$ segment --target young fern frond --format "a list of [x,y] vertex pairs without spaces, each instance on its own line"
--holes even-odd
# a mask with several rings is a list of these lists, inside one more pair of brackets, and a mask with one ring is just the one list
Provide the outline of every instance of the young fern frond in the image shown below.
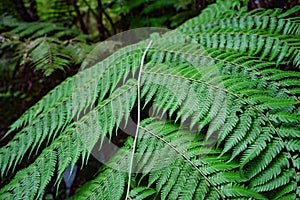
[[[298,68],[300,63],[299,52],[299,18],[288,18],[292,13],[298,11],[298,6],[284,13],[280,10],[270,11],[254,11],[248,14],[242,9],[238,13],[234,10],[240,7],[239,1],[219,1],[197,17],[187,22],[176,30],[168,32],[160,37],[154,34],[149,39],[121,49],[105,59],[69,78],[45,96],[36,104],[25,112],[10,128],[8,133],[17,132],[16,136],[5,146],[0,149],[1,177],[13,170],[28,152],[32,153],[40,149],[41,144],[47,142],[41,154],[26,168],[19,171],[7,185],[0,189],[0,197],[8,199],[22,198],[31,199],[42,197],[44,189],[57,170],[58,176],[56,180],[59,184],[66,167],[75,165],[80,156],[84,165],[98,139],[101,145],[107,135],[110,141],[112,136],[121,126],[121,120],[127,121],[137,100],[137,80],[131,79],[140,65],[143,53],[149,41],[153,39],[153,43],[147,54],[141,77],[141,100],[145,103],[144,107],[151,105],[160,119],[148,118],[141,122],[133,163],[134,175],[134,183],[130,185],[129,198],[137,199],[295,199],[300,197],[299,182],[300,159],[299,155],[300,127],[300,103],[298,99],[300,94],[299,71],[282,71],[278,66],[292,61]],[[95,178],[81,187],[73,197],[75,199],[119,199],[124,198],[130,163],[130,153],[133,147],[133,138],[129,136],[124,146],[118,151],[107,165],[102,167]],[[167,121],[161,120],[164,113],[172,120]]]

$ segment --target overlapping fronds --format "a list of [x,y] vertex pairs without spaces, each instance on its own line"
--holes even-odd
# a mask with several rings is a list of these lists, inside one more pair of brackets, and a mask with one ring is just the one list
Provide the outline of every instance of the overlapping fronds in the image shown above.
[[[1,148],[1,166],[2,175],[7,169],[12,167],[13,164],[16,165],[29,149],[32,151],[36,148],[38,149],[41,144],[45,139],[49,142],[70,122],[75,118],[77,118],[78,114],[92,105],[93,105],[99,95],[99,101],[103,100],[104,96],[115,88],[118,81],[139,65],[140,59],[138,56],[142,53],[140,48],[131,47],[126,49],[122,49],[119,53],[114,54],[114,56],[108,59],[103,63],[98,63],[102,66],[90,68],[81,73],[77,74],[78,78],[72,78],[68,79],[63,83],[44,97],[35,105],[24,113],[23,117],[17,120],[11,127],[10,131],[14,131],[21,127],[20,134],[5,146],[5,148]],[[13,157],[8,155],[10,155],[12,151],[17,151],[22,148],[21,152]],[[111,76],[115,73],[119,75],[111,82]],[[30,140],[25,139],[31,134],[36,136]],[[61,113],[58,115],[52,115],[55,113]],[[108,125],[109,129],[114,129]]]
[[[62,83],[24,113],[11,127],[8,133],[17,132],[16,136],[5,146],[0,149],[1,176],[11,172],[27,153],[38,151],[43,143],[47,146],[32,164],[16,173],[15,177],[0,190],[0,196],[7,199],[23,198],[28,199],[42,197],[44,188],[51,179],[54,172],[58,173],[57,182],[59,183],[66,168],[75,164],[81,155],[84,164],[98,139],[102,142],[107,135],[110,139],[114,133],[118,133],[122,120],[128,120],[137,99],[137,88],[141,88],[141,96],[145,107],[151,105],[156,118],[146,118],[139,127],[138,144],[135,146],[131,135],[109,163],[101,168],[94,179],[80,188],[73,199],[125,199],[125,188],[131,161],[133,165],[133,181],[128,198],[136,199],[296,199],[300,197],[299,185],[300,161],[299,153],[300,137],[300,103],[299,99],[300,92],[299,71],[283,71],[278,66],[292,62],[299,68],[299,18],[289,18],[290,14],[298,10],[298,6],[284,13],[280,10],[244,12],[238,1],[221,1],[211,6],[197,17],[187,22],[176,30],[162,35],[151,35],[152,45],[147,53],[141,76],[141,86],[132,78],[140,66],[148,40],[122,48],[104,60],[68,79]],[[164,113],[170,120],[162,120]],[[129,159],[133,150],[134,160]]]
[[205,10],[202,15],[187,22],[178,29],[182,32],[188,34],[204,46],[214,48],[231,49],[240,52],[244,52],[250,55],[258,56],[261,59],[275,60],[278,64],[284,59],[293,62],[298,68],[300,65],[300,57],[299,42],[300,26],[298,18],[289,18],[290,15],[300,10],[300,6],[297,6],[288,11],[283,13],[281,9],[268,10],[264,11],[258,11],[247,13],[242,8],[240,12],[234,11],[237,2],[233,3],[227,2],[223,3],[211,5],[210,8]]
[[[247,179],[237,172],[239,164],[234,162],[224,163],[228,160],[227,156],[216,157],[221,151],[216,149],[212,150],[206,147],[204,142],[187,131],[178,130],[178,126],[167,123],[163,120],[149,124],[145,123],[141,126],[141,139],[139,141],[136,153],[136,163],[135,168],[139,169],[143,174],[142,178],[138,182],[146,182],[145,186],[134,188],[131,192],[131,197],[135,199],[143,199],[151,195],[152,197],[160,195],[162,199],[175,199],[179,198],[188,199],[213,199],[235,197],[254,197],[257,199],[267,199],[248,187],[242,185]],[[102,178],[102,173],[93,181],[85,185],[84,188],[94,191],[87,193],[85,189],[83,193],[79,192],[74,198],[85,199],[97,199],[96,194],[102,194],[102,184],[110,183],[110,178],[111,174],[108,174],[106,182],[100,183],[95,181]],[[120,150],[121,153],[116,156],[119,162],[116,162],[116,157],[113,160],[115,164],[114,168],[120,171],[126,170],[126,165],[129,155]],[[100,184],[90,188],[86,188],[95,182]],[[142,180],[149,171],[152,171],[146,180]],[[132,145],[132,141],[128,141],[127,145]],[[152,120],[146,120],[148,123]],[[124,147],[125,149],[130,147]]]
[[[88,159],[84,156],[89,156],[91,149],[100,137],[102,140],[107,132],[112,133],[111,129],[116,125],[118,126],[122,118],[127,118],[135,100],[134,90],[136,85],[135,80],[129,80],[127,84],[118,89],[112,96],[111,98],[98,105],[95,109],[87,114],[79,120],[73,123],[67,128],[52,142],[50,146],[43,150],[35,162],[25,169],[17,173],[12,182],[13,185],[8,185],[3,188],[1,195],[5,196],[10,194],[11,191],[14,194],[9,198],[19,198],[22,196],[25,198],[33,199],[38,192],[37,197],[43,194],[43,190],[50,180],[57,165],[58,175],[58,182],[69,164],[74,166],[80,154],[83,154],[83,160]],[[111,112],[115,109],[119,111],[118,107],[124,106],[127,105],[128,110],[114,117],[112,114],[118,114],[115,112]],[[26,184],[30,183],[28,187],[36,189],[31,191],[31,195],[28,195],[29,189],[21,186],[25,183]],[[36,139],[42,141],[46,138],[41,138],[42,132]],[[10,146],[6,148],[14,151],[15,146]],[[37,178],[33,183],[31,180]],[[37,144],[32,144],[33,148]],[[4,167],[6,163],[1,163]],[[1,159],[1,161],[5,162],[6,160]],[[38,168],[33,171],[32,168]],[[25,152],[25,148],[21,150]],[[36,125],[41,127],[41,124]],[[94,135],[89,134],[94,132]]]

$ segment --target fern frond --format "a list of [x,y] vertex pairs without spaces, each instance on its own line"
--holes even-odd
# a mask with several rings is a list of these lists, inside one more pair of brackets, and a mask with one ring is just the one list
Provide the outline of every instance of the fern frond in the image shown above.
[[292,61],[295,65],[299,67],[299,46],[296,41],[300,39],[296,36],[286,36],[260,33],[256,31],[254,32],[247,30],[247,32],[239,31],[235,31],[228,29],[218,30],[214,29],[209,32],[192,34],[190,36],[206,47],[211,48],[223,48],[230,49],[241,52],[249,52],[250,55],[255,55],[262,59],[275,60],[278,64],[285,58]]
[[207,18],[205,11],[197,18],[195,18],[187,22],[178,29],[188,33],[205,32],[213,28],[218,27],[221,29],[232,28],[235,30],[262,30],[266,31],[270,34],[279,33],[286,35],[293,35],[291,34],[299,35],[300,27],[299,23],[298,18],[289,18],[290,15],[300,10],[300,6],[295,6],[295,7],[285,12],[278,8],[273,10],[263,10],[247,13],[249,12],[231,12],[231,10],[227,8],[222,10],[218,8],[214,8],[213,12],[209,13],[209,9],[205,10],[208,14],[213,15],[214,13],[218,13],[223,12],[224,14],[217,16]]
[[[279,70],[276,66],[292,61],[299,67],[299,18],[289,18],[290,14],[297,11],[298,7],[284,13],[280,10],[254,11],[248,14],[242,9],[236,12],[240,7],[239,1],[219,1],[197,17],[189,21],[177,30],[168,32],[161,37],[152,35],[153,44],[147,53],[142,74],[141,95],[146,105],[153,105],[155,115],[161,112],[168,115],[171,121],[162,121],[151,118],[143,121],[139,128],[140,132],[133,162],[133,168],[137,174],[134,183],[129,185],[131,198],[178,199],[285,199],[298,198],[300,194],[298,187],[300,164],[299,153],[300,103],[298,99],[300,93],[299,72]],[[81,155],[83,165],[87,162],[89,155],[97,140],[103,141],[107,135],[111,141],[112,135],[117,132],[122,120],[127,121],[135,104],[137,84],[135,80],[128,78],[134,76],[139,65],[148,40],[122,48],[104,60],[97,63],[63,82],[22,115],[10,128],[8,133],[17,132],[16,136],[5,146],[0,149],[1,176],[11,171],[20,162],[26,154],[39,150],[41,145],[47,142],[46,146],[36,160],[26,168],[18,172],[12,180],[0,190],[0,198],[31,198],[42,197],[44,188],[50,180],[57,166],[57,183],[61,181],[62,174],[69,165],[74,166]],[[95,179],[85,185],[75,194],[74,198],[89,199],[120,199],[124,193],[125,182],[128,177],[129,161],[133,138],[129,137],[126,143],[116,154],[106,167],[102,167]],[[44,58],[49,58],[49,53],[41,58],[34,59],[42,63]]]
[[[233,123],[232,118],[228,118],[219,125],[221,131],[220,135],[224,135],[222,130],[227,130],[223,140],[225,143],[230,144],[222,154],[235,150],[235,156],[224,160],[233,160],[239,155],[251,155],[250,157],[243,160],[241,166],[244,166],[255,158],[256,161],[262,159],[261,163],[257,162],[258,164],[252,167],[252,172],[247,171],[246,176],[248,181],[252,177],[248,175],[269,173],[269,176],[276,178],[283,176],[283,170],[287,165],[281,165],[276,167],[277,170],[267,171],[266,166],[270,165],[270,161],[274,160],[281,157],[285,163],[291,158],[289,153],[278,153],[288,150],[283,148],[283,144],[280,140],[280,138],[276,131],[264,113],[265,108],[260,106],[266,104],[267,108],[272,110],[285,109],[291,106],[290,112],[294,110],[293,105],[298,103],[287,99],[285,103],[269,103],[269,94],[274,98],[278,98],[278,102],[284,99],[275,95],[279,88],[275,87],[257,97],[261,101],[252,101],[255,96],[255,92],[249,92],[248,87],[258,88],[267,86],[262,85],[258,82],[249,81],[242,85],[231,85],[237,80],[232,81],[228,76],[224,76],[226,83],[222,86],[218,85],[220,79],[211,80],[206,77],[211,77],[212,71],[207,71],[205,67],[201,70],[191,67],[187,64],[179,65],[176,63],[187,63],[187,56],[177,51],[176,60],[174,60],[173,55],[167,53],[168,59],[164,59],[164,57],[159,56],[154,59],[154,63],[147,64],[143,73],[143,87],[142,92],[147,100],[158,98],[155,102],[163,109],[167,107],[169,111],[175,110],[183,105],[184,100],[190,97],[185,94],[190,91],[182,89],[191,87],[198,92],[197,87],[201,86],[205,88],[211,88],[223,91],[231,102],[236,101],[233,105],[229,104],[228,110],[232,109],[235,104],[236,107],[233,116],[238,112],[243,112],[245,105],[250,106],[250,113],[242,115],[246,117],[251,114],[255,120],[252,125],[248,125],[248,129],[245,129],[245,134],[250,131],[253,132],[252,136],[244,135],[245,138],[252,138],[239,148],[239,142],[226,142],[231,140],[225,139],[231,137],[233,141],[237,139],[232,133],[238,123]],[[176,189],[184,187],[175,183],[166,182],[173,176],[175,181],[180,177],[180,173],[169,169],[160,175],[156,174],[152,182],[158,182],[160,176],[164,175],[163,182],[159,184],[157,190],[162,192],[162,198],[166,198],[174,195],[174,197],[181,194]],[[221,163],[219,165],[215,164],[212,168],[207,168],[203,167],[205,174],[209,174],[229,166],[230,170],[230,165]],[[262,187],[261,191],[268,191],[271,187],[274,191],[283,185],[291,183],[295,184],[294,180],[289,179],[287,182],[284,181],[280,184],[268,187]],[[201,102],[212,102],[214,98],[205,99],[202,91],[202,95],[196,97],[204,100],[195,100],[200,102],[195,104],[195,111],[189,112],[191,117],[198,109],[197,105],[201,105]],[[235,191],[228,190],[228,196],[240,195],[251,196],[251,193],[243,192],[242,186]],[[272,148],[264,146],[258,152],[256,147],[252,147],[256,142],[260,145],[269,143],[274,137],[276,139]],[[154,141],[147,140],[147,147],[142,147],[143,151],[152,151],[156,146]],[[154,159],[147,156],[139,157],[139,163],[151,163]],[[146,167],[140,166],[139,169],[147,169],[144,171],[149,171],[157,165],[153,164]],[[263,130],[266,136],[260,135],[259,126],[266,126]],[[172,79],[172,85],[164,80],[166,75]],[[211,196],[218,197],[218,193],[211,191],[211,193],[207,191]],[[206,112],[202,114],[204,118],[209,112]],[[227,120],[231,123],[228,130]],[[221,139],[218,145],[224,145]],[[153,91],[165,91],[162,93],[157,93]],[[150,49],[149,55],[154,58]],[[244,120],[239,121],[245,126]],[[178,88],[179,82],[183,88]],[[249,153],[252,148],[254,153]],[[218,65],[216,65],[214,69],[218,69]],[[275,85],[279,85],[275,79]],[[242,141],[245,139],[238,139],[238,141]],[[286,99],[290,95],[285,95]],[[261,158],[266,156],[266,160]],[[178,167],[174,169],[184,169]],[[173,192],[172,187],[177,192]],[[206,194],[202,190],[202,195]],[[154,43],[153,48],[157,47]],[[172,60],[175,64],[169,62]],[[271,134],[268,132],[272,129]],[[162,88],[170,88],[165,90]],[[258,188],[253,188],[253,191]],[[168,50],[172,52],[171,48]],[[157,64],[164,62],[164,64]],[[215,114],[211,116],[216,116],[216,112]],[[166,129],[172,131],[173,129]],[[239,179],[244,181],[246,179]],[[265,198],[261,196],[259,198]]]
[[295,65],[299,67],[299,46],[297,42],[300,39],[298,38],[300,27],[298,18],[290,19],[287,17],[300,9],[298,5],[285,13],[284,13],[279,9],[273,11],[269,10],[249,14],[245,12],[244,13],[232,12],[230,7],[221,11],[216,10],[210,13],[224,13],[221,15],[208,18],[205,11],[198,17],[191,20],[186,23],[179,28],[180,31],[191,36],[201,44],[207,47],[232,49],[238,51],[246,52],[251,55],[255,55],[261,58],[266,58],[273,61],[275,59],[278,64],[284,59],[292,60]]
[[[119,54],[115,54],[109,58],[100,66],[97,65],[93,68],[88,69],[70,79],[68,79],[58,87],[53,90],[39,101],[38,103],[28,110],[12,125],[10,130],[7,134],[20,128],[19,133],[13,140],[0,150],[1,173],[3,175],[6,170],[12,167],[12,162],[15,165],[21,160],[23,155],[27,152],[30,147],[32,152],[37,146],[39,146],[47,137],[50,142],[54,136],[56,138],[57,133],[65,127],[72,119],[77,117],[80,112],[93,105],[93,103],[98,97],[100,102],[111,87],[111,92],[116,86],[119,80],[123,79],[122,75],[125,76],[132,70],[131,67],[137,67],[140,62],[140,57],[137,56],[143,54],[139,47],[129,47],[129,51],[122,49]],[[113,81],[111,81],[114,75],[118,70],[119,74]],[[30,133],[33,136],[31,140],[26,139]],[[19,149],[22,149],[22,153],[11,154],[13,152],[19,152]],[[42,127],[49,127],[49,129],[44,129]],[[135,54],[131,54],[131,52],[136,52]],[[61,114],[57,115],[56,116],[56,112]],[[43,130],[43,133],[39,131]]]
[[18,20],[11,16],[2,15],[1,17],[0,26],[0,30],[2,30],[9,33],[14,35],[16,34],[21,38],[26,39],[24,38],[31,39],[36,39],[40,37],[43,37],[47,35],[48,37],[55,36],[58,38],[76,38],[83,37],[83,36],[78,30],[74,29],[69,29],[62,26],[58,24],[55,24],[43,22],[34,22],[30,23],[18,21]]
[[154,189],[145,187],[138,187],[134,188],[134,189],[130,191],[130,198],[138,200],[146,199],[148,197],[156,193],[156,191]]
[[[64,171],[71,164],[73,167],[80,155],[81,155],[84,163],[91,152],[91,147],[93,147],[100,136],[102,142],[107,133],[112,134],[112,128],[116,125],[118,126],[122,118],[128,118],[131,109],[135,101],[136,97],[134,94],[137,86],[136,82],[130,79],[129,82],[114,92],[111,98],[101,103],[78,121],[73,123],[70,128],[66,129],[58,138],[54,140],[50,146],[46,148],[33,164],[21,172],[17,173],[14,179],[0,191],[1,194],[11,190],[17,184],[26,184],[30,187],[30,182],[25,182],[28,178],[24,177],[23,174],[33,173],[31,170],[34,166],[40,170],[38,174],[40,182],[36,182],[36,185],[32,186],[38,190],[38,192],[37,196],[40,196],[45,187],[48,183],[53,175],[53,171],[55,170],[56,162],[58,162],[58,174],[57,181],[60,182]],[[113,112],[114,109],[121,109],[117,106],[123,107],[124,106],[129,110],[124,110],[124,113]],[[12,192],[13,195],[20,196],[23,191],[17,190]],[[37,191],[32,190],[30,195],[36,196]],[[131,96],[131,101],[124,97]],[[48,156],[49,152],[54,154],[52,156]],[[113,117],[110,113],[114,113]],[[90,133],[94,133],[94,135],[90,135]],[[67,152],[66,149],[70,149]]]
[[[148,187],[142,186],[132,189],[131,194],[136,194],[136,191],[142,191],[141,195],[145,196],[152,195],[157,191],[156,195],[159,195],[161,199],[172,199],[176,197],[181,196],[186,199],[192,199],[195,197],[202,199],[219,198],[221,194],[224,197],[230,196],[251,197],[250,195],[254,195],[259,199],[266,199],[255,192],[241,186],[237,186],[235,191],[232,187],[227,190],[223,190],[222,182],[231,183],[241,183],[246,180],[233,171],[239,166],[233,163],[228,165],[224,164],[225,157],[217,158],[217,151],[212,150],[211,152],[207,151],[200,141],[195,141],[192,134],[185,135],[188,132],[178,130],[178,126],[171,125],[161,121],[153,122],[148,124],[150,120],[146,120],[141,127],[141,136],[138,143],[136,155],[146,156],[143,152],[146,148],[152,158],[146,162],[136,162],[136,167],[146,169],[143,173],[148,174],[151,167],[154,171],[150,172]],[[130,153],[124,153],[121,149],[117,155],[117,159],[113,163],[124,166],[128,165]],[[77,195],[88,198],[97,192],[89,189],[84,191],[90,195],[82,196],[80,192],[74,197],[79,198]],[[149,142],[161,148],[158,153],[156,148],[149,149]],[[198,146],[193,151],[197,150],[197,154],[189,152],[191,150],[191,144]],[[155,159],[162,156],[164,157],[164,164],[162,165],[161,160]],[[203,157],[197,158],[197,156],[204,152],[208,153]],[[156,181],[156,190],[150,187]],[[97,177],[102,177],[106,174],[104,172]],[[192,172],[191,168],[196,168],[196,171]],[[216,187],[210,188],[212,183]],[[93,181],[86,185],[95,183]],[[159,170],[155,170],[160,165]],[[99,191],[100,187],[97,187],[97,191]],[[129,147],[123,147],[126,149]]]
[[27,168],[22,170],[18,172],[12,181],[0,190],[1,197],[5,197],[8,199],[15,199],[19,198],[28,199],[34,199],[38,194],[38,197],[42,195],[46,186],[49,182],[54,173],[55,167],[57,160],[57,153],[50,148],[43,151],[43,152],[35,162]]
[[39,39],[34,42],[33,43],[29,49],[30,53],[29,55],[33,62],[33,66],[34,66],[36,70],[40,70],[44,72],[45,76],[49,76],[54,71],[58,69],[63,70],[64,70],[64,68],[68,66],[69,62],[69,58],[65,55],[59,52],[61,47],[55,42],[48,39]]
[[[106,168],[99,170],[97,178],[92,181],[89,182],[83,186],[77,192],[75,197],[74,195],[72,199],[83,199],[81,200],[91,199],[95,200],[100,199],[121,199],[123,192],[125,184],[126,174],[117,170],[111,169],[104,169]],[[145,190],[144,192],[143,190],[142,194],[136,194],[140,192],[142,192],[137,190],[137,193],[132,192],[132,195],[138,198],[139,195],[141,195],[141,197],[147,197]]]
[[[240,108],[243,108],[245,104],[249,106],[251,112],[247,113],[247,109],[241,116],[241,121],[242,127],[236,126],[236,124],[232,126],[231,130],[226,130],[226,137],[222,136],[224,133],[221,128],[220,136],[224,138],[218,142],[228,138],[224,144],[224,148],[222,154],[224,154],[228,151],[238,147],[236,147],[242,139],[242,137],[246,137],[249,131],[256,130],[253,140],[246,140],[250,143],[244,144],[243,150],[239,150],[240,155],[244,155],[242,161],[242,166],[243,166],[255,157],[259,157],[260,162],[255,160],[256,165],[251,164],[252,171],[246,174],[253,176],[262,171],[265,170],[270,161],[277,157],[279,152],[283,151],[292,152],[287,148],[288,144],[282,141],[280,136],[276,131],[270,119],[266,118],[266,116],[263,112],[268,108],[270,113],[273,110],[287,109],[291,111],[294,109],[294,105],[299,103],[293,100],[280,98],[268,97],[269,94],[260,95],[256,97],[256,94],[246,95],[243,90],[236,92],[240,87],[232,87],[236,81],[230,82],[230,84],[225,83],[223,87],[209,83],[204,80],[193,79],[191,76],[198,77],[196,73],[188,74],[174,70],[174,65],[172,69],[164,65],[157,65],[156,67],[152,67],[148,72],[145,68],[145,80],[152,82],[155,80],[161,80],[166,76],[175,77],[178,79],[183,79],[183,81],[177,81],[182,83],[187,80],[192,80],[206,87],[211,87],[224,92],[240,101]],[[258,138],[257,129],[267,124],[265,135],[260,135]],[[249,116],[260,120],[255,123],[256,126],[251,126],[251,121],[243,119],[242,117],[251,119]],[[206,102],[209,100],[205,98],[206,94],[202,92],[201,98],[206,100],[197,100],[200,102]],[[252,82],[246,82],[245,86],[252,87],[256,87],[256,84]],[[271,142],[271,139],[275,140],[272,145],[267,147],[267,142]],[[291,159],[293,160],[290,154],[285,154],[287,159]],[[253,101],[253,99],[261,99],[261,101]],[[267,149],[266,153],[263,153],[265,148]],[[224,129],[227,126],[225,121]],[[233,158],[239,154],[236,154],[235,153]],[[274,134],[270,136],[270,132]],[[236,132],[233,132],[233,127]],[[259,115],[257,117],[257,111]],[[232,119],[230,119],[230,120],[232,124]],[[161,76],[161,78],[157,77]],[[229,129],[227,128],[223,130]]]
[[[155,137],[158,142],[163,142],[168,145],[170,149],[182,155],[182,157],[177,157],[172,159],[171,163],[161,169],[150,172],[149,185],[152,185],[153,181],[157,183],[157,191],[161,191],[161,199],[170,198],[174,198],[182,195],[185,199],[192,199],[195,197],[202,199],[210,198],[220,198],[219,194],[226,198],[229,195],[223,192],[225,191],[216,184],[215,187],[208,187],[215,184],[212,180],[222,179],[230,182],[242,182],[245,180],[241,177],[225,176],[230,174],[229,171],[234,170],[238,166],[234,163],[225,165],[222,160],[227,158],[223,157],[217,158],[216,151],[209,152],[202,157],[198,158],[197,157],[205,148],[199,142],[198,152],[199,154],[189,154],[190,147],[193,137],[189,140],[183,139],[190,144],[182,148],[182,142],[178,143],[182,139],[180,131],[176,132],[165,133],[163,128],[157,128],[158,124],[153,123],[143,129],[143,130]],[[201,189],[203,197],[199,196],[194,196],[194,192]],[[149,142],[140,141],[140,146],[146,145]],[[191,167],[196,167],[199,168],[195,171],[188,169]],[[163,154],[165,158],[168,159],[167,155]],[[159,132],[151,130],[153,128]],[[170,133],[175,136],[170,137]],[[207,182],[204,185],[202,181]],[[150,126],[155,125],[155,128]],[[202,192],[206,191],[206,193]]]

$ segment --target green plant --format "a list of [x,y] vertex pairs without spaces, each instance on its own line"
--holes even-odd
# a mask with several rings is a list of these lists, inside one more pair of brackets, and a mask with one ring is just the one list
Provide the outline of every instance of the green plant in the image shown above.
[[78,70],[82,61],[89,50],[92,46],[88,42],[89,37],[81,33],[75,29],[66,28],[58,24],[47,23],[43,22],[32,22],[30,23],[21,21],[9,15],[1,15],[0,18],[0,81],[0,111],[2,114],[0,118],[0,135],[7,131],[8,125],[17,119],[18,116],[32,105],[45,94],[52,89],[68,76],[75,74]]
[[[26,65],[30,65],[37,70],[41,71],[46,76],[51,75],[55,70],[60,69],[62,70],[73,65],[77,65],[81,63],[85,56],[86,48],[85,50],[87,36],[82,34],[78,31],[66,28],[55,24],[39,22],[25,23],[27,22],[21,22],[10,16],[1,16],[2,20],[0,24],[0,29],[3,33],[2,34],[3,41],[0,46],[1,52],[0,56],[4,57],[8,54],[14,53],[11,58],[1,63],[1,69],[5,70],[9,66],[14,66],[11,71],[18,70],[14,68],[21,68]],[[16,53],[15,49],[19,49]],[[3,73],[0,75],[8,75]]]
[[[157,112],[161,110],[169,116],[168,121],[151,117],[141,120],[136,145],[133,138],[129,136],[124,145],[107,165],[100,168],[94,179],[82,186],[72,198],[77,199],[142,199],[146,198],[157,199],[294,199],[299,198],[300,139],[300,109],[299,104],[300,84],[299,17],[289,17],[299,10],[299,5],[284,13],[281,9],[267,10],[257,10],[247,13],[238,1],[219,1],[205,9],[199,16],[188,21],[174,31],[161,35],[153,35],[147,40],[122,48],[104,60],[66,80],[46,95],[12,124],[7,135],[16,132],[16,136],[5,146],[0,149],[1,176],[12,173],[19,163],[36,152],[41,150],[37,157],[29,166],[17,172],[12,180],[0,190],[0,196],[4,199],[29,199],[42,198],[46,186],[56,173],[55,180],[59,183],[66,168],[70,165],[74,166],[80,157],[85,164],[97,139],[103,140],[106,135],[110,137],[119,133],[118,129],[122,120],[127,120],[136,104],[141,100],[144,105],[153,104]],[[132,161],[129,153],[133,149],[136,155],[133,164],[135,172],[128,181],[129,165]],[[137,80],[126,78],[139,69],[142,65],[141,86]],[[130,192],[127,197],[125,189],[126,183],[130,183]],[[140,88],[142,97],[137,100],[137,92]],[[285,70],[280,68],[291,64],[295,65]],[[145,49],[152,40],[150,50]],[[117,87],[119,81],[123,83],[122,87]],[[40,150],[41,144],[47,147]],[[147,54],[144,61],[143,54]]]
[[129,28],[145,27],[143,26],[152,27],[167,27],[172,28],[176,27],[181,24],[186,20],[197,15],[198,9],[202,9],[208,4],[213,2],[211,1],[202,1],[202,3],[194,1],[189,0],[185,1],[177,0],[162,1],[156,0],[123,0],[119,1],[115,1],[110,8],[123,17],[121,23],[115,23],[120,26],[124,26],[124,22]]

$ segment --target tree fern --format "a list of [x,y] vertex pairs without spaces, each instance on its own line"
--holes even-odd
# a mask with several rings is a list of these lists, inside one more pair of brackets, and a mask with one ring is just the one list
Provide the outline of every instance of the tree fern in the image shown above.
[[[124,199],[127,179],[131,177],[130,198],[135,199],[292,199],[299,198],[300,193],[297,187],[299,180],[299,134],[300,111],[298,98],[300,94],[298,70],[285,71],[277,67],[292,62],[299,69],[299,18],[289,18],[291,14],[299,10],[298,6],[286,12],[279,10],[253,11],[247,14],[238,1],[219,1],[206,9],[197,17],[190,20],[175,30],[162,35],[154,34],[148,39],[121,49],[105,59],[67,79],[24,113],[11,127],[7,135],[16,132],[16,136],[5,146],[0,149],[1,177],[13,172],[14,168],[29,154],[42,151],[29,166],[17,172],[12,180],[0,190],[0,197],[9,199],[22,198],[27,199],[42,198],[46,186],[57,172],[56,182],[60,183],[63,173],[69,165],[74,166],[80,157],[85,165],[97,139],[102,143],[107,135],[110,140],[114,134],[118,134],[123,120],[127,122],[137,100],[138,82],[132,78],[138,69],[149,40],[154,41],[147,53],[141,76],[141,99],[144,103],[144,107],[153,103],[154,113],[165,113],[170,120],[162,120],[161,114],[143,120],[139,127],[139,135],[136,147],[131,136],[108,163],[100,168],[94,179],[82,186],[72,198],[77,199]],[[133,175],[128,177],[131,149],[134,148]],[[47,147],[40,150],[42,144]]]

